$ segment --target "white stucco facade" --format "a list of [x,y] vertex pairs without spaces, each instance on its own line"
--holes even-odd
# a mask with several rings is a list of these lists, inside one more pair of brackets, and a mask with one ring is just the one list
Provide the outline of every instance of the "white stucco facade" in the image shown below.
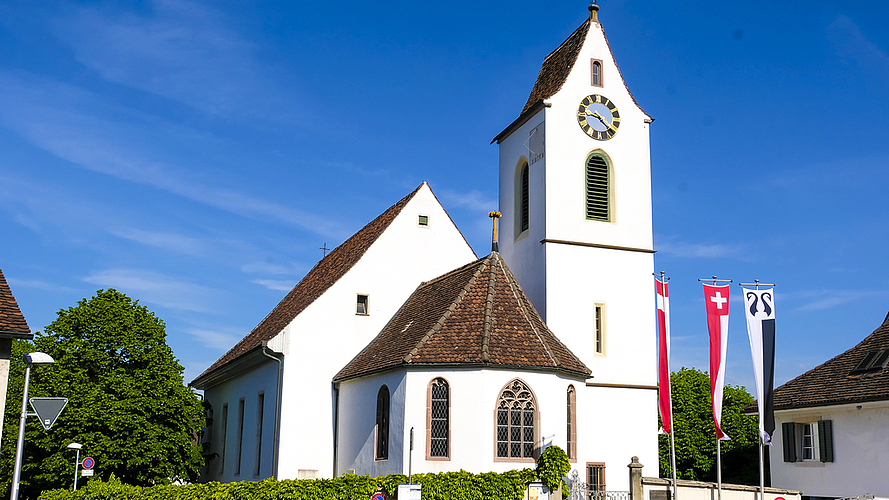
[[[240,431],[237,419],[237,410],[240,398],[246,398],[243,433],[245,441],[257,424],[252,412],[257,391],[266,390],[266,416],[274,413],[277,370],[277,362],[268,358],[257,358],[262,370],[246,370],[236,378],[205,390],[205,397],[214,410],[213,439],[221,439],[219,412],[223,405],[229,405],[224,473],[212,461],[207,474],[208,480],[230,480],[264,478],[332,477],[334,457],[334,392],[331,381],[334,375],[373,338],[420,283],[474,260],[474,253],[433,194],[428,185],[424,184],[354,266],[296,317],[276,336],[268,342],[268,349],[283,358],[283,372],[277,448],[277,475],[271,469],[272,456],[260,458],[270,465],[255,476],[230,475],[229,461],[238,460],[228,452],[235,448]],[[359,294],[368,296],[368,315],[356,314],[356,299]],[[240,471],[252,471],[254,456],[242,452]],[[264,439],[273,433],[273,421],[263,426]],[[222,448],[221,442],[213,440],[213,452],[219,454]],[[420,215],[427,217],[427,225],[417,224]]]
[[[801,490],[805,496],[828,497],[853,497],[868,494],[889,499],[889,414],[889,401],[876,402],[775,411],[776,428],[769,451],[772,485],[776,487]],[[786,422],[806,423],[827,420],[832,421],[833,462],[811,460],[792,462],[784,462],[782,424]]]

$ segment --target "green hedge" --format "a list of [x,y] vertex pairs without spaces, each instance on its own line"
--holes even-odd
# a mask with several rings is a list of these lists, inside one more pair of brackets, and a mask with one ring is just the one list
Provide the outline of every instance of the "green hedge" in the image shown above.
[[[169,485],[141,487],[124,484],[112,476],[107,482],[97,479],[91,481],[75,492],[60,489],[43,492],[38,500],[238,500],[242,499],[271,500],[366,500],[379,488],[385,488],[393,499],[397,499],[397,485],[409,483],[406,475],[394,475],[372,478],[368,476],[346,475],[333,479],[283,480],[244,481],[232,483],[210,483],[179,486]],[[527,469],[497,473],[472,474],[464,471],[433,474],[413,474],[414,483],[422,485],[423,500],[521,500],[527,484],[537,478],[535,471]]]

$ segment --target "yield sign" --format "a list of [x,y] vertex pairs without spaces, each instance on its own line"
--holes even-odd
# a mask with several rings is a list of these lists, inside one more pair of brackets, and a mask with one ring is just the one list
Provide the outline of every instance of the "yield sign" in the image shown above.
[[68,401],[67,398],[35,397],[28,400],[33,408],[45,429],[49,430],[55,422],[65,407]]

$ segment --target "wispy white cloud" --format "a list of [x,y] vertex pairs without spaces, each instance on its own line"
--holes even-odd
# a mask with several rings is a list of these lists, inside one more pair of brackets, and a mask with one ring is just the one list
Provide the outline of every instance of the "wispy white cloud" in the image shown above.
[[853,303],[866,298],[872,298],[878,296],[889,296],[889,292],[883,291],[853,290],[816,290],[797,294],[796,299],[804,304],[795,308],[798,311],[817,311],[831,309],[849,303]]
[[114,288],[138,298],[142,301],[171,309],[205,313],[216,313],[220,310],[223,295],[221,291],[201,285],[191,283],[150,270],[138,269],[108,269],[95,272],[82,280],[105,288]]
[[235,333],[212,329],[192,328],[185,331],[196,338],[200,343],[207,347],[224,351],[229,349],[237,343],[243,335],[239,335]]
[[450,190],[443,190],[440,194],[445,208],[456,207],[479,211],[485,211],[496,210],[498,206],[497,200],[478,190],[473,190],[462,193]]
[[17,279],[12,278],[8,279],[13,288],[31,288],[50,292],[72,294],[82,292],[80,290],[70,287],[35,279]]
[[[149,186],[212,207],[247,217],[297,226],[321,235],[340,238],[349,233],[344,224],[310,213],[227,188],[207,185],[201,176],[177,168],[159,157],[155,142],[159,134],[168,140],[178,144],[180,134],[189,137],[200,135],[195,132],[161,124],[125,109],[111,109],[95,95],[78,88],[26,74],[0,72],[0,124],[14,130],[28,138],[33,144],[58,157],[90,170],[133,183]],[[129,120],[119,121],[101,117],[102,113],[110,115],[129,114]]]
[[252,281],[254,283],[265,287],[272,290],[289,292],[293,288],[296,283],[293,281],[283,280],[257,279]]
[[154,231],[145,230],[131,227],[120,227],[118,228],[112,228],[108,231],[114,235],[128,240],[148,246],[159,248],[182,254],[196,256],[205,256],[210,250],[204,240],[187,235],[168,232]]
[[889,76],[889,55],[877,45],[867,39],[859,27],[848,17],[844,15],[839,15],[834,22],[828,26],[828,37],[835,47],[840,56],[851,59],[868,72],[879,71]]
[[99,4],[81,7],[74,13],[55,19],[55,35],[70,46],[77,60],[109,81],[142,90],[187,104],[214,116],[260,114],[266,119],[291,119],[293,91],[275,83],[275,78],[256,63],[255,46],[241,37],[229,27],[231,23],[209,4],[184,0],[156,0],[148,4],[148,8],[138,14],[128,13]]
[[284,265],[271,262],[258,261],[248,263],[242,266],[241,271],[248,273],[258,273],[276,275],[301,275],[306,272],[304,267],[293,265]]
[[737,257],[743,254],[746,248],[743,245],[733,244],[711,244],[693,243],[666,239],[663,241],[659,241],[656,246],[658,251],[675,257],[698,258],[724,258]]

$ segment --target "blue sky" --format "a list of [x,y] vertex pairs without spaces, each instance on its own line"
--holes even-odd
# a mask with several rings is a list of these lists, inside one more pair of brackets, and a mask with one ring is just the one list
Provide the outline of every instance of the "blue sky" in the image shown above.
[[[479,256],[489,252],[489,210],[497,208],[497,147],[488,143],[521,111],[543,60],[587,17],[586,2],[288,2],[258,1],[34,2],[0,2],[0,265],[33,331],[43,329],[58,312],[101,288],[114,287],[138,299],[166,321],[169,342],[192,379],[253,328],[320,258],[322,243],[332,248],[424,181],[428,181]],[[672,277],[673,365],[708,368],[706,322],[699,277],[777,283],[777,383],[787,380],[848,349],[878,327],[889,309],[889,268],[886,264],[889,174],[889,30],[889,9],[881,2],[790,1],[733,3],[702,1],[640,2],[601,0],[600,16],[624,78],[639,103],[653,118],[651,138],[656,268]],[[738,287],[733,286],[727,383],[752,386],[752,371]]]

